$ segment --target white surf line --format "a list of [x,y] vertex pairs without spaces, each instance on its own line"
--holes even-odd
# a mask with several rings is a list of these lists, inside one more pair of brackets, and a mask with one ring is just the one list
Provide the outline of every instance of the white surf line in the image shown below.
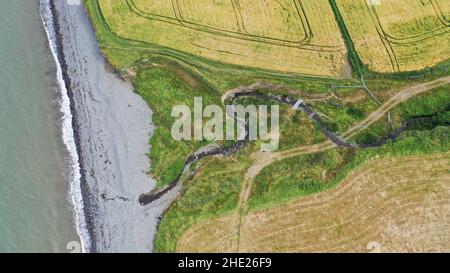
[[73,117],[70,106],[70,100],[65,82],[63,76],[63,71],[59,60],[54,18],[52,14],[50,0],[40,0],[40,14],[47,36],[51,52],[55,61],[57,70],[56,72],[57,80],[61,96],[59,101],[60,107],[60,111],[62,115],[61,122],[62,122],[61,126],[63,142],[69,154],[69,197],[74,209],[74,214],[76,230],[81,241],[81,248],[82,252],[86,252],[91,248],[91,243],[89,240],[89,233],[87,228],[86,217],[84,211],[84,205],[81,188],[81,170],[79,162],[79,156],[77,151],[72,123]]

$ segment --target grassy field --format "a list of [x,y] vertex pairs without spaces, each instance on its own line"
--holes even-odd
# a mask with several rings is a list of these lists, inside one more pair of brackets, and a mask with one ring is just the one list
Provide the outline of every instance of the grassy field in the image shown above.
[[225,63],[282,72],[290,72],[299,74],[343,78],[350,76],[351,70],[346,61],[346,49],[330,6],[327,1],[308,0],[304,1],[261,1],[256,5],[250,0],[232,1],[208,1],[204,0],[190,1],[175,1],[176,5],[172,6],[172,1],[120,0],[99,0],[102,14],[109,28],[119,37],[143,42],[173,49]]
[[249,165],[249,160],[244,151],[235,156],[228,158],[215,158],[203,160],[201,169],[197,172],[185,182],[183,194],[180,197],[171,207],[165,215],[159,227],[154,246],[156,252],[172,252],[176,249],[177,241],[187,229],[196,222],[210,218],[215,218],[230,212],[236,207],[243,176]]
[[141,95],[149,105],[153,111],[153,115],[152,119],[155,126],[155,131],[151,139],[151,146],[150,157],[152,166],[151,175],[157,179],[159,187],[165,185],[173,181],[182,172],[185,160],[192,153],[209,142],[205,141],[177,141],[172,138],[171,133],[171,128],[174,120],[171,116],[172,107],[175,105],[187,105],[193,110],[194,97],[202,97],[204,105],[214,104],[221,105],[220,96],[205,82],[195,76],[175,65],[161,64],[155,64],[149,66],[145,65],[137,69],[138,72],[134,81],[135,92]]
[[449,1],[441,0],[357,0],[353,1],[345,0],[335,0],[359,56],[363,63],[367,65],[370,70],[378,72],[401,72],[419,70],[433,66],[447,60],[450,56],[450,23],[448,16],[450,9]]

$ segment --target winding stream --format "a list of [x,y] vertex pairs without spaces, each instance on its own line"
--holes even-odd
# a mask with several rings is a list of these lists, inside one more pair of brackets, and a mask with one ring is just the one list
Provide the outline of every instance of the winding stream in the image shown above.
[[[303,112],[320,127],[323,135],[339,147],[344,147],[354,149],[360,148],[360,149],[380,147],[389,142],[397,139],[401,133],[409,128],[411,122],[405,121],[399,128],[392,132],[386,137],[370,144],[363,144],[351,143],[337,135],[326,127],[319,114],[313,110],[310,106],[306,105],[303,100],[295,99],[288,96],[277,96],[261,93],[254,90],[259,86],[257,85],[252,85],[251,87],[239,88],[229,97],[233,105],[238,98],[247,97],[251,97],[266,100],[270,100],[278,102],[282,104],[289,105],[295,109]],[[245,146],[248,141],[248,130],[246,130],[246,136],[244,140],[240,140],[230,147],[221,147],[215,148],[205,151],[204,147],[190,155],[184,163],[183,172],[167,186],[161,189],[156,189],[148,193],[142,194],[139,198],[139,202],[142,206],[146,206],[161,197],[179,184],[183,175],[189,168],[192,164],[210,156],[215,156],[219,155],[228,156],[233,154]],[[232,117],[236,120],[235,116]]]

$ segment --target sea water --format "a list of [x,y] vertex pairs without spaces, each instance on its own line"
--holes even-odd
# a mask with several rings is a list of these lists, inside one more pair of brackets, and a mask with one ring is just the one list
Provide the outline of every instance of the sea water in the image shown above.
[[57,67],[47,39],[47,35],[40,16],[40,0],[0,0],[0,7],[0,252],[66,252],[68,244],[71,248],[79,241],[73,210],[73,197],[69,194],[74,173],[72,164],[73,158],[69,149],[70,145],[65,138],[68,134],[63,129],[65,115],[62,111],[64,99],[57,77]]

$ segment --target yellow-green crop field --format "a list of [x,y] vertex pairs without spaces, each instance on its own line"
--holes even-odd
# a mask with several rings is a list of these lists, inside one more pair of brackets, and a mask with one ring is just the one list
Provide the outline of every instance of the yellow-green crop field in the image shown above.
[[399,72],[419,70],[436,65],[450,57],[450,1],[446,0],[336,0],[337,5],[358,53],[363,63],[367,64],[370,70],[381,72]]
[[224,63],[274,71],[327,77],[346,78],[351,77],[351,70],[347,60],[347,50],[329,2],[325,0],[281,0],[277,1],[259,0],[164,0],[157,1],[146,0],[98,0],[104,18],[110,29],[119,37],[158,45]]

